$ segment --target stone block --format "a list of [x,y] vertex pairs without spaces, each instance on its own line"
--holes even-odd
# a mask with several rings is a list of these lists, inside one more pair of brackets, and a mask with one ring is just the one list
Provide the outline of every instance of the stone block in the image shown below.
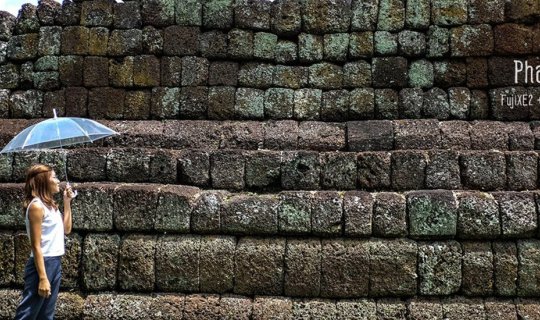
[[416,60],[411,63],[409,67],[408,73],[409,81],[409,85],[413,87],[426,88],[430,88],[433,86],[434,78],[434,73],[433,64],[426,60]]
[[440,144],[441,148],[445,149],[456,150],[466,150],[471,148],[471,139],[470,135],[471,127],[470,123],[465,121],[445,121],[443,122],[439,122],[439,126],[441,138]]
[[91,89],[88,96],[88,115],[93,118],[122,119],[123,115],[125,96],[125,90],[109,87],[99,87]]
[[271,88],[265,91],[264,106],[264,113],[266,117],[273,119],[285,119],[292,118],[293,113],[294,99],[294,90],[290,89],[280,88]]
[[218,151],[211,154],[210,161],[210,170],[212,185],[215,188],[220,188],[236,190],[240,190],[244,188],[245,184],[244,178],[245,174],[245,160],[241,151],[229,150],[225,150],[223,151]]
[[262,32],[258,32],[254,34],[253,47],[254,45],[254,58],[265,60],[273,60],[275,56],[275,49],[277,45],[278,41],[278,36],[274,34],[270,33]]
[[13,64],[6,64],[4,65],[0,65],[0,88],[7,89],[16,89],[19,85],[19,72],[17,66]]
[[153,230],[156,217],[156,209],[158,202],[158,191],[156,187],[151,185],[137,185],[136,184],[119,186],[114,193],[114,225],[117,230],[134,231],[146,231]]
[[405,5],[404,1],[400,0],[380,0],[378,16],[377,29],[387,31],[397,31],[403,28],[405,23]]
[[82,284],[85,289],[90,291],[111,290],[115,288],[117,283],[118,257],[120,248],[120,238],[117,234],[112,235],[108,234],[89,234],[84,239],[82,259]]
[[182,80],[181,82],[182,86],[197,86],[206,85],[207,83],[209,71],[209,61],[205,58],[193,57],[182,57]]
[[362,61],[352,62],[346,63],[343,67],[343,86],[349,88],[363,87],[367,87],[371,86],[371,68],[370,64],[366,62],[361,60]]
[[142,31],[138,29],[130,29],[128,30],[113,30],[110,35],[108,43],[107,52],[109,56],[116,56],[137,55],[142,52]]
[[234,292],[238,294],[249,295],[255,294],[274,295],[278,295],[282,294],[283,286],[284,263],[286,244],[284,239],[276,238],[271,238],[259,239],[246,237],[239,239],[235,253],[235,283]]
[[119,253],[118,280],[119,287],[124,290],[143,291],[149,291],[153,290],[155,277],[154,262],[154,256],[156,249],[156,237],[148,235],[128,235],[123,238]]
[[309,71],[308,67],[298,66],[294,66],[276,65],[274,72],[274,81],[273,85],[280,87],[284,87],[288,88],[297,89],[304,87],[308,85],[309,75]]
[[321,236],[336,236],[342,234],[343,208],[343,196],[337,192],[331,191],[321,191],[314,196],[311,203],[311,215],[312,233]]
[[224,202],[220,215],[221,231],[230,234],[244,234],[249,235],[270,234],[276,234],[278,230],[278,210],[279,202],[277,197],[260,195],[237,195]]
[[207,292],[223,293],[233,290],[234,270],[234,257],[236,246],[236,241],[235,237],[217,236],[201,237],[199,257],[199,271],[200,281],[199,285],[200,291]]
[[425,117],[434,118],[441,120],[447,120],[450,116],[450,107],[447,93],[443,89],[439,88],[433,88],[428,91],[424,93],[424,100],[422,110],[423,108],[423,114]]
[[98,1],[87,2],[83,2],[81,8],[81,17],[80,24],[86,26],[101,26],[108,27],[112,25],[113,21],[113,5],[110,1],[106,0],[96,0]]
[[228,44],[229,42],[228,53],[229,57],[235,59],[250,59],[253,57],[254,45],[254,35],[252,31],[245,30],[239,29],[233,29],[228,32]]
[[264,148],[268,149],[287,150],[293,150],[297,147],[298,135],[298,122],[290,120],[285,120],[281,121],[274,121],[266,122],[264,126]]
[[61,27],[57,26],[53,26],[49,27],[41,27],[39,31],[38,54],[41,56],[52,55],[56,55],[60,54],[61,40],[62,31]]
[[81,317],[84,309],[84,303],[85,301],[81,295],[77,293],[64,292],[60,292],[58,296],[56,312],[55,311],[56,316],[60,319],[72,319],[77,317]]
[[468,10],[467,1],[463,0],[436,0],[432,2],[431,16],[434,24],[440,26],[449,26],[465,24],[467,22],[468,14]]
[[234,10],[234,0],[210,0],[203,3],[203,27],[210,29],[214,28],[219,29],[228,29],[233,26]]
[[459,155],[457,151],[444,150],[439,151],[432,151],[428,153],[429,161],[426,167],[426,187],[432,189],[461,189],[459,160]]
[[220,147],[222,149],[233,149],[254,150],[261,149],[263,144],[264,134],[263,124],[261,122],[251,121],[225,121],[220,127],[220,132],[221,136]]
[[220,230],[220,213],[222,204],[227,193],[222,191],[202,191],[200,195],[193,205],[191,220],[191,228],[194,233],[210,233],[217,234]]
[[491,243],[479,242],[465,242],[463,245],[463,263],[462,270],[463,278],[462,289],[464,294],[470,296],[475,296],[492,295],[493,291],[493,271],[493,256]]
[[419,32],[415,31],[406,30],[399,32],[398,41],[399,45],[400,53],[406,56],[414,57],[418,56],[422,56],[425,54],[426,46],[426,41],[424,33]]
[[399,97],[399,109],[400,117],[404,117],[413,119],[422,118],[423,98],[424,91],[419,88],[405,88],[400,90]]
[[253,314],[252,316],[254,320],[286,319],[292,318],[292,312],[293,304],[290,298],[280,297],[255,297],[253,301]]
[[321,156],[321,186],[325,189],[335,189],[342,190],[355,189],[356,185],[356,175],[357,169],[356,158],[356,154],[350,153],[336,153],[323,153]]
[[[497,54],[506,55],[520,55],[532,53],[533,47],[533,40],[534,34],[530,27],[523,25],[511,23],[505,23],[507,24],[496,25],[493,31],[494,43],[494,49]],[[509,41],[507,37],[512,37],[513,41]]]
[[476,26],[466,25],[454,28],[451,31],[450,40],[451,52],[453,57],[474,56],[487,56],[493,54],[494,44],[493,33],[490,25],[485,24]]
[[499,205],[493,196],[490,194],[478,192],[463,192],[457,194],[458,206],[458,213],[457,234],[460,238],[469,239],[489,239],[498,237],[501,233],[501,229],[499,213]]
[[507,123],[508,142],[508,146],[509,150],[521,150],[525,151],[534,149],[534,135],[531,129],[531,125],[529,123],[521,122],[513,122],[508,124]]
[[320,112],[322,101],[322,90],[318,89],[309,89],[300,89],[295,91],[294,109],[293,113],[295,120],[318,120],[320,116]]
[[138,3],[130,2],[124,3],[117,3],[113,5],[113,27],[117,29],[124,29],[141,28],[142,24],[142,19]]
[[170,26],[164,29],[163,38],[163,53],[167,55],[174,55],[185,56],[194,55],[199,52],[199,36],[200,32],[198,27],[191,27],[175,25],[174,26]]
[[191,86],[189,87],[182,87],[179,95],[180,99],[179,104],[179,114],[180,118],[185,119],[206,119],[207,112],[208,108],[208,87],[204,86]]
[[487,320],[513,320],[517,319],[517,312],[515,304],[511,301],[489,298],[485,300],[484,305]]
[[300,149],[308,149],[322,151],[331,151],[340,150],[345,147],[345,128],[343,125],[336,123],[328,123],[307,121],[299,123],[299,140],[298,145]]
[[227,34],[221,31],[214,30],[206,32],[200,34],[199,39],[200,50],[203,57],[212,58],[227,58]]
[[280,234],[307,234],[311,233],[311,210],[312,194],[308,192],[297,191],[287,191],[279,193],[278,222],[278,229]]
[[288,35],[294,35],[299,33],[301,29],[302,23],[302,15],[301,11],[302,7],[302,2],[295,0],[287,0],[272,4],[271,13],[271,30],[279,35],[287,36]]
[[41,113],[43,102],[43,92],[36,90],[28,90],[24,91],[16,91],[11,94],[9,101],[10,109],[10,113],[12,117],[21,118],[37,118],[41,117]]
[[[73,228],[76,230],[101,231],[109,231],[113,229],[113,194],[115,186],[111,184],[106,184],[86,183],[83,185],[77,186],[77,190],[80,196],[77,200],[72,203],[72,210],[78,214],[73,215]],[[95,208],[100,208],[99,210],[95,210]]]
[[321,120],[326,121],[343,121],[347,120],[348,116],[349,102],[349,92],[346,90],[333,90],[329,91],[323,92],[322,97],[321,116]]
[[347,122],[347,134],[349,151],[369,151],[388,150],[392,150],[394,146],[394,129],[391,121],[385,120],[381,121],[377,120],[372,121],[352,122]]
[[444,242],[418,243],[418,260],[419,292],[423,295],[447,295],[457,293],[460,288],[462,280],[461,268],[462,250],[460,244],[455,241],[448,241]]
[[397,55],[398,51],[398,34],[394,33],[391,33],[387,31],[376,31],[374,34],[374,52],[378,55],[384,55],[382,56],[391,55]]
[[349,43],[349,58],[369,58],[373,55],[374,49],[374,37],[373,32],[369,31],[364,32],[354,32],[350,34]]
[[407,195],[407,208],[409,216],[409,232],[411,236],[420,238],[425,237],[451,237],[456,235],[458,205],[454,195],[451,191],[438,190],[436,191],[416,191],[412,192]]
[[143,25],[150,25],[156,27],[161,27],[168,26],[174,24],[175,12],[175,1],[148,0],[142,0],[141,3],[141,14]]
[[359,299],[357,300],[338,300],[336,303],[337,312],[340,319],[348,320],[359,319],[357,318],[364,319],[374,318],[376,315],[376,305],[375,301],[366,299]]
[[325,60],[332,61],[344,61],[347,59],[347,55],[349,46],[349,33],[332,33],[330,34],[325,34],[323,37],[323,56]]
[[15,279],[15,249],[13,233],[9,232],[2,232],[0,235],[0,242],[1,246],[0,255],[4,262],[0,268],[0,284],[3,286],[9,286]]
[[125,101],[123,113],[123,118],[129,120],[133,120],[148,119],[150,115],[151,101],[151,92],[145,91],[127,91],[125,97]]
[[467,66],[467,87],[472,88],[479,88],[488,86],[489,82],[488,81],[488,62],[486,58],[466,58]]
[[467,68],[466,63],[456,60],[443,60],[441,61],[435,61],[433,65],[434,65],[434,85],[442,88],[463,86],[466,84]]
[[67,156],[67,169],[70,180],[81,181],[100,181],[107,180],[106,167],[107,169],[107,150],[97,149],[89,149],[71,150]]
[[109,60],[109,82],[112,86],[121,87],[131,87],[133,84],[133,64],[134,60],[133,57],[127,57],[111,60]]
[[220,299],[220,317],[224,319],[231,320],[236,319],[247,320],[251,319],[252,313],[252,300],[251,298],[235,295],[228,294],[226,295],[222,295]]
[[518,252],[516,243],[512,242],[493,242],[494,266],[494,278],[495,284],[494,286],[496,293],[502,296],[515,296],[517,291],[518,267]]
[[492,23],[500,23],[504,21],[505,6],[505,2],[501,1],[501,0],[485,2],[485,1],[473,0],[469,2],[468,12],[469,16],[469,23],[473,24]]
[[532,190],[536,189],[537,172],[538,158],[536,153],[532,152],[510,152],[506,154],[507,169],[506,167],[507,177],[507,188],[510,190]]
[[61,83],[65,86],[81,86],[83,81],[83,58],[79,56],[61,56],[59,59],[59,75]]
[[521,299],[517,301],[516,306],[518,316],[518,320],[520,317],[526,319],[528,318],[533,319],[539,316],[540,316],[540,308],[538,308],[538,304],[533,300],[529,300]]
[[245,167],[245,174],[246,186],[249,188],[256,188],[260,189],[273,188],[280,186],[280,174],[281,158],[280,154],[272,151],[256,151],[249,154],[246,160]]
[[297,62],[298,58],[298,50],[296,42],[285,40],[278,40],[276,45],[274,49],[274,54],[275,62],[279,64],[289,64]]
[[196,198],[199,194],[199,190],[195,188],[183,186],[171,185],[166,185],[160,189],[156,211],[155,230],[185,233],[189,233],[190,229],[190,221],[191,211]]
[[476,319],[485,318],[485,314],[483,300],[479,299],[468,299],[461,297],[451,298],[442,302],[443,314],[449,319],[461,319],[472,320]]
[[306,189],[309,190],[318,189],[320,186],[320,169],[321,171],[319,156],[318,152],[302,151],[291,151],[283,154],[281,172],[281,185],[283,189],[294,190]]
[[385,189],[390,188],[391,184],[391,154],[384,152],[364,152],[359,154],[357,160],[358,174],[358,186],[370,190]]
[[518,289],[517,294],[522,297],[537,296],[540,290],[538,275],[540,260],[540,241],[536,240],[520,240],[517,244],[519,264],[518,279]]
[[201,237],[196,235],[182,235],[180,236],[165,236],[161,237],[157,240],[155,254],[155,285],[158,290],[167,291],[198,292],[200,279],[199,264]]
[[506,163],[504,155],[500,152],[496,151],[482,152],[476,152],[468,152],[460,155],[460,162],[461,174],[463,185],[470,189],[489,190],[495,190],[504,188],[506,185]]
[[373,213],[372,218],[372,233],[374,236],[387,237],[399,237],[406,236],[408,232],[407,228],[406,207],[406,197],[402,194],[388,192],[374,193]]
[[405,87],[407,84],[407,60],[402,57],[391,57],[387,58],[374,58],[373,61],[372,67],[373,87]]
[[447,29],[433,25],[429,27],[427,35],[427,57],[431,58],[436,57],[442,57],[446,55],[450,52],[450,31]]
[[170,149],[205,149],[214,150],[219,148],[220,136],[216,122],[206,121],[197,121],[179,120],[172,120],[170,121],[164,121],[164,126],[162,147]]
[[391,162],[392,174],[391,179],[393,188],[399,190],[423,189],[425,185],[426,175],[426,168],[428,160],[427,152],[422,151],[406,150],[393,152],[391,156]]
[[430,24],[430,0],[414,0],[412,1],[407,1],[405,16],[405,23],[407,27],[414,29],[427,29]]
[[321,262],[321,244],[320,240],[312,240],[292,239],[287,241],[285,259],[284,294],[288,296],[313,297],[318,296],[320,291]]
[[155,87],[160,85],[160,65],[159,60],[157,57],[149,55],[143,55],[134,57],[133,68],[133,83],[135,87]]
[[236,91],[236,97],[234,109],[234,113],[236,118],[245,119],[262,119],[264,116],[264,99],[265,93],[262,89],[246,88],[238,88]]
[[178,162],[178,178],[180,182],[190,185],[203,186],[208,186],[210,177],[210,157],[208,152],[203,150],[186,150],[179,153]]
[[505,87],[507,88],[502,88],[490,90],[491,105],[493,117],[497,120],[511,120],[525,120],[529,118],[529,115],[534,109],[533,105],[534,101],[519,105],[513,105],[515,97],[521,96],[529,98],[528,93],[526,88],[522,87]]
[[417,290],[417,275],[416,271],[417,257],[417,243],[411,240],[400,239],[396,240],[377,240],[370,243],[369,259],[370,285],[370,296],[412,296],[416,294]]
[[376,25],[377,21],[378,13],[379,0],[358,1],[352,1],[351,30],[354,31],[372,31],[376,29]]
[[342,87],[343,83],[343,70],[340,66],[329,63],[324,62],[320,63],[314,64],[309,67],[309,84],[313,87],[321,89],[338,89]]
[[62,32],[61,39],[61,53],[64,55],[86,55],[88,52],[89,30],[87,27],[79,26],[70,26],[64,28]]
[[374,200],[371,194],[363,191],[349,191],[344,194],[343,202],[344,220],[344,234],[347,236],[370,236],[372,233],[372,216],[374,204]]
[[324,44],[322,36],[311,34],[306,33],[302,33],[298,35],[298,53],[300,62],[311,63],[317,62],[323,59],[323,48]]
[[308,0],[303,5],[302,17],[303,23],[303,30],[314,33],[320,34],[338,32],[346,32],[349,28],[351,16],[351,2],[341,0],[334,2],[330,2],[319,0]]
[[349,298],[364,297],[368,295],[369,289],[369,256],[370,246],[367,241],[334,239],[336,240],[323,240],[321,254],[321,279],[320,296],[331,298]]
[[238,74],[238,81],[240,86],[250,87],[261,88],[265,89],[271,86],[273,82],[274,70],[274,66],[269,64],[263,63],[248,63],[241,65]]
[[411,320],[443,319],[443,309],[439,299],[437,298],[423,298],[411,300],[408,306],[409,312],[409,316]]
[[234,9],[235,25],[240,28],[248,29],[263,30],[270,30],[271,8],[272,3],[269,1],[263,1],[255,3],[245,0],[235,1]]
[[502,232],[502,236],[506,238],[518,238],[531,236],[537,233],[538,217],[536,211],[535,195],[531,193],[521,192],[498,192],[493,194],[499,205]]
[[84,84],[87,87],[97,87],[108,86],[108,73],[109,63],[107,59],[102,57],[86,57],[84,61],[84,70],[83,74]]
[[473,150],[489,150],[493,149],[500,150],[508,150],[508,128],[506,124],[502,122],[488,121],[477,121],[472,123],[472,126],[470,131],[471,139],[471,146]]
[[162,31],[157,29],[152,26],[147,26],[142,29],[142,39],[143,53],[148,54],[161,55],[163,48],[163,35]]
[[440,134],[438,129],[439,125],[438,121],[433,119],[428,119],[424,120],[402,120],[394,121],[395,143],[395,149],[422,149],[424,150],[435,149],[439,146]]
[[202,11],[203,1],[195,0],[191,0],[189,1],[180,1],[175,3],[175,20],[176,24],[181,25],[202,26]]
[[208,115],[209,119],[214,119],[219,120],[230,119],[234,117],[234,109],[236,89],[234,87],[225,86],[221,87],[209,87],[208,96]]
[[208,85],[216,85],[235,86],[237,85],[238,75],[239,68],[238,63],[234,62],[224,61],[215,61],[210,63],[209,67],[208,76]]
[[470,117],[470,119],[484,119],[488,118],[489,114],[489,110],[488,95],[484,91],[476,90],[472,90],[471,93]]

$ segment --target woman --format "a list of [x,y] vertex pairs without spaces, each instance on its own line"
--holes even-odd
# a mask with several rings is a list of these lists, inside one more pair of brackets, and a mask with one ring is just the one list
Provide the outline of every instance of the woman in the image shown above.
[[24,194],[24,206],[26,214],[26,229],[31,245],[31,255],[25,267],[23,298],[17,309],[15,319],[54,319],[55,306],[59,290],[61,277],[61,257],[64,253],[64,235],[70,233],[72,228],[71,201],[74,197],[73,191],[68,185],[63,193],[64,215],[62,216],[52,196],[60,191],[60,182],[51,167],[41,164],[31,166],[27,173]]

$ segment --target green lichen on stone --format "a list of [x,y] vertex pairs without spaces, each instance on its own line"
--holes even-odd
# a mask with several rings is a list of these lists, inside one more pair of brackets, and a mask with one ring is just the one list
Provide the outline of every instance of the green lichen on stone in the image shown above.
[[241,86],[261,88],[267,88],[272,86],[275,67],[273,65],[264,63],[247,63],[242,66],[239,71],[238,76],[238,81]]
[[301,62],[314,62],[319,61],[323,59],[323,39],[321,36],[310,34],[303,33],[298,36],[298,44],[299,58]]
[[374,115],[375,103],[374,101],[375,97],[374,93],[374,89],[370,88],[358,88],[351,91],[349,98],[350,103],[349,110],[349,115],[350,119],[372,119]]
[[236,92],[236,102],[234,108],[235,114],[238,118],[245,119],[262,119],[264,116],[264,91],[262,90],[250,88],[238,88]]
[[378,14],[379,0],[352,0],[352,6],[351,29],[354,31],[371,31],[375,30],[377,19]]
[[133,61],[134,61],[133,57],[126,57],[120,61],[114,60],[109,60],[109,72],[110,84],[114,86],[121,87],[127,87],[132,86],[133,82]]
[[433,86],[434,76],[433,64],[429,61],[423,59],[415,61],[410,64],[408,76],[409,76],[409,85],[412,87],[426,88],[430,88]]
[[314,87],[324,89],[338,89],[342,86],[343,80],[343,72],[342,67],[328,63],[324,62],[309,66],[309,83]]
[[59,76],[58,72],[54,71],[46,71],[44,72],[33,72],[32,74],[32,78],[34,85],[35,89],[46,90],[50,90],[58,88],[59,84]]
[[202,0],[176,0],[176,6],[175,19],[177,25],[190,26],[198,26],[202,25]]
[[292,41],[283,40],[279,40],[277,44],[275,51],[275,59],[277,63],[289,63],[297,61],[298,57],[297,48],[297,44]]
[[392,55],[397,54],[398,48],[398,42],[397,35],[386,31],[377,31],[374,35],[374,41],[375,53],[382,55]]
[[455,241],[444,242],[440,241],[427,244],[423,244],[418,247],[418,256],[419,290],[421,294],[430,295],[449,295],[457,292],[460,288],[462,278],[461,267],[462,252],[460,244]]
[[460,119],[467,119],[469,114],[471,98],[471,94],[469,89],[465,87],[461,87],[459,88],[450,88],[448,91],[449,98],[450,114],[453,118]]
[[[13,160],[11,154],[0,154],[0,180],[3,181],[8,181],[11,179],[12,171],[12,164]],[[6,98],[7,100],[7,97],[3,95],[1,89],[0,92],[0,100]],[[1,113],[1,107],[0,105],[0,115]]]
[[352,58],[367,58],[372,56],[374,48],[373,32],[369,31],[364,32],[355,32],[350,34],[349,43],[349,56]]
[[274,34],[262,32],[255,33],[253,42],[254,52],[254,58],[266,59],[270,60],[274,59],[275,51],[278,41],[278,36]]
[[379,8],[377,28],[378,30],[387,31],[398,31],[404,27],[405,17],[405,12],[404,1],[400,0],[381,0]]
[[295,119],[300,120],[318,120],[319,118],[322,98],[322,90],[316,89],[300,89],[295,91],[294,114]]
[[208,28],[217,28],[222,29],[231,27],[233,22],[233,6],[234,0],[208,0],[204,1],[203,10],[203,25]]
[[457,204],[453,195],[451,192],[420,192],[410,194],[407,199],[409,217],[410,235],[417,237],[444,236],[453,236],[456,234],[457,218]]
[[458,25],[463,24],[467,22],[468,14],[468,0],[432,0],[432,20],[434,24],[443,26],[447,26]]
[[234,58],[245,59],[249,59],[253,57],[254,45],[254,37],[253,32],[239,29],[232,29],[228,34],[229,45],[228,50],[230,56]]
[[448,53],[450,46],[449,41],[450,33],[448,29],[435,26],[431,26],[428,31],[427,52],[427,57],[430,58],[441,57]]
[[405,30],[400,32],[398,38],[399,45],[401,53],[408,56],[420,56],[425,53],[426,43],[425,36],[423,33],[409,30]]
[[430,0],[407,0],[406,17],[406,25],[411,28],[417,29],[421,29],[429,27],[430,22]]
[[166,88],[154,88],[152,91],[152,109],[155,114],[158,118],[175,118],[178,116],[180,107],[180,88]]
[[294,94],[294,90],[285,88],[271,88],[265,91],[265,96],[264,106],[265,108],[265,116],[271,119],[289,119],[293,116]]
[[88,47],[88,51],[90,55],[96,55],[101,56],[107,54],[108,43],[109,39],[109,29],[101,27],[97,27],[95,28],[91,28],[89,31]]
[[325,34],[323,39],[324,45],[324,56],[325,60],[338,61],[344,61],[347,59],[347,55],[349,43],[349,33],[334,33],[332,34]]
[[50,27],[41,27],[39,31],[39,35],[38,52],[41,55],[56,55],[60,53],[62,28],[58,26],[54,26]]
[[56,56],[45,56],[40,58],[36,61],[34,65],[34,69],[37,71],[57,71],[58,69],[58,57]]
[[369,87],[371,84],[371,66],[368,62],[360,60],[360,61],[346,63],[343,67],[344,79],[343,85],[346,87]]

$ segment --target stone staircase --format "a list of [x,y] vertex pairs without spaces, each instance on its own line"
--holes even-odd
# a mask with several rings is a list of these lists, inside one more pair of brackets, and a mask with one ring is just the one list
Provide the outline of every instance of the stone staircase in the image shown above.
[[[42,0],[37,7],[24,4],[17,18],[0,11],[0,147],[8,143],[19,131],[51,115],[53,107],[63,116],[92,117],[122,134],[95,143],[58,150],[0,155],[0,319],[13,319],[23,283],[23,268],[30,251],[21,208],[24,174],[29,165],[40,162],[55,166],[59,178],[72,181],[80,194],[73,203],[74,232],[66,237],[62,287],[57,307],[57,319],[210,319],[525,320],[540,319],[540,195],[539,191],[540,91],[531,79],[515,78],[514,59],[538,65],[540,6],[531,1],[433,0],[210,0],[64,1]],[[529,103],[516,105],[518,97],[536,97]]]

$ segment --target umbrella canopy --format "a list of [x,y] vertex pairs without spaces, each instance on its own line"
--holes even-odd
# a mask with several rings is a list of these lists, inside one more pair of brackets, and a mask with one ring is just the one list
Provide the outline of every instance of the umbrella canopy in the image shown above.
[[118,133],[95,121],[89,119],[69,117],[58,117],[54,117],[43,121],[25,129],[15,136],[3,149],[0,153],[20,152],[21,151],[47,149],[60,147],[76,144],[90,142],[113,135]]

